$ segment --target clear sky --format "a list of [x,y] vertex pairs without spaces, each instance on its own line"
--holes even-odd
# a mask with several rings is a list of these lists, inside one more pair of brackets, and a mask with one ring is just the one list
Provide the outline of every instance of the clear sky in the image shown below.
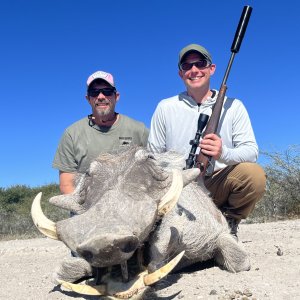
[[151,118],[157,104],[161,99],[170,97],[185,89],[178,75],[177,63],[179,50],[191,42],[204,45],[211,53],[217,69],[212,81],[212,87],[219,89],[231,53],[230,48],[243,7],[248,4],[254,8],[240,51],[236,56],[227,83],[227,95],[241,99],[248,110],[260,149],[265,151],[284,150],[290,145],[300,143],[299,124],[300,120],[299,97],[300,38],[299,29],[300,2],[296,0],[277,1],[257,0],[250,1],[236,0],[151,0],[147,1],[139,0],[2,0],[0,6],[0,36],[1,40],[0,71],[1,106],[0,187],[9,187],[18,183],[34,187],[58,181],[58,173],[51,165],[60,137],[67,126],[90,113],[90,108],[85,98],[86,78],[97,69],[113,73],[121,97],[116,110],[143,122],[149,127]]

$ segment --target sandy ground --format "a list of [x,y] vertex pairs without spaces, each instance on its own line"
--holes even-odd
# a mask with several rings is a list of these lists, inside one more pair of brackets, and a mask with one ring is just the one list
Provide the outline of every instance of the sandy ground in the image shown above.
[[[248,251],[252,264],[251,271],[232,274],[213,265],[200,265],[192,272],[170,275],[156,285],[157,296],[151,295],[149,299],[159,299],[163,300],[178,299],[188,299],[192,300],[201,299],[252,299],[293,300],[300,299],[300,219],[296,220],[262,224],[240,225],[239,234],[240,241]],[[0,266],[1,280],[0,299],[11,299],[15,300],[34,299],[100,299],[95,297],[83,297],[72,292],[64,291],[52,283],[51,278],[54,269],[64,257],[69,255],[69,250],[60,242],[44,238],[39,239],[4,241],[0,243]]]

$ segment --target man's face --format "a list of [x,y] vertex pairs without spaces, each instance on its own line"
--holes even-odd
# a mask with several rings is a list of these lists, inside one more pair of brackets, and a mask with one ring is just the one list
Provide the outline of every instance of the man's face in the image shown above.
[[[95,82],[90,85],[89,90],[96,91],[95,94],[97,94],[97,90],[105,89],[106,90],[102,91],[97,95],[89,95],[89,93],[86,97],[88,101],[92,108],[93,116],[100,118],[113,116],[115,112],[115,105],[119,98],[119,93],[115,91],[113,93],[112,90],[113,88],[107,83],[103,81],[99,82]],[[106,91],[107,91],[111,93],[111,95],[105,95]]]
[[[214,74],[216,66],[213,64],[207,65],[209,66],[202,67],[198,67],[194,65],[188,70],[179,70],[179,76],[181,77],[185,84],[188,91],[192,91],[203,88],[205,89],[209,89],[210,80],[210,76]],[[203,56],[196,52],[192,52],[187,55],[182,62],[183,63],[193,63],[198,62],[204,60]]]

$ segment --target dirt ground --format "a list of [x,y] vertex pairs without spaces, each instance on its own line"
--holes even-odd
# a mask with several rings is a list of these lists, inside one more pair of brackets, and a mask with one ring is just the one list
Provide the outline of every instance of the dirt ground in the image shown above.
[[[182,274],[172,274],[155,285],[157,297],[152,294],[149,299],[169,300],[174,299],[187,299],[191,300],[202,299],[212,300],[217,299],[252,299],[293,300],[300,299],[300,219],[297,220],[258,224],[241,224],[239,230],[239,237],[250,256],[252,267],[250,271],[233,274],[220,269],[212,263],[210,265],[204,264],[197,266],[196,270]],[[60,242],[44,238],[39,239],[4,241],[0,242],[0,266],[1,280],[0,299],[14,300],[35,299],[100,299],[95,297],[83,297],[72,292],[62,290],[51,282],[52,273],[54,269],[64,257],[69,255],[69,250]]]

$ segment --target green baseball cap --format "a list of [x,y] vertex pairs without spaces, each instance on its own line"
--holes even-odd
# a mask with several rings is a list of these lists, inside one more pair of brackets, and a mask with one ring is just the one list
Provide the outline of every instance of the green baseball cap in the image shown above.
[[179,67],[181,63],[184,56],[191,52],[198,52],[203,56],[211,63],[212,63],[212,58],[209,52],[203,47],[197,44],[192,44],[188,45],[181,50],[179,54],[179,60],[178,65]]

